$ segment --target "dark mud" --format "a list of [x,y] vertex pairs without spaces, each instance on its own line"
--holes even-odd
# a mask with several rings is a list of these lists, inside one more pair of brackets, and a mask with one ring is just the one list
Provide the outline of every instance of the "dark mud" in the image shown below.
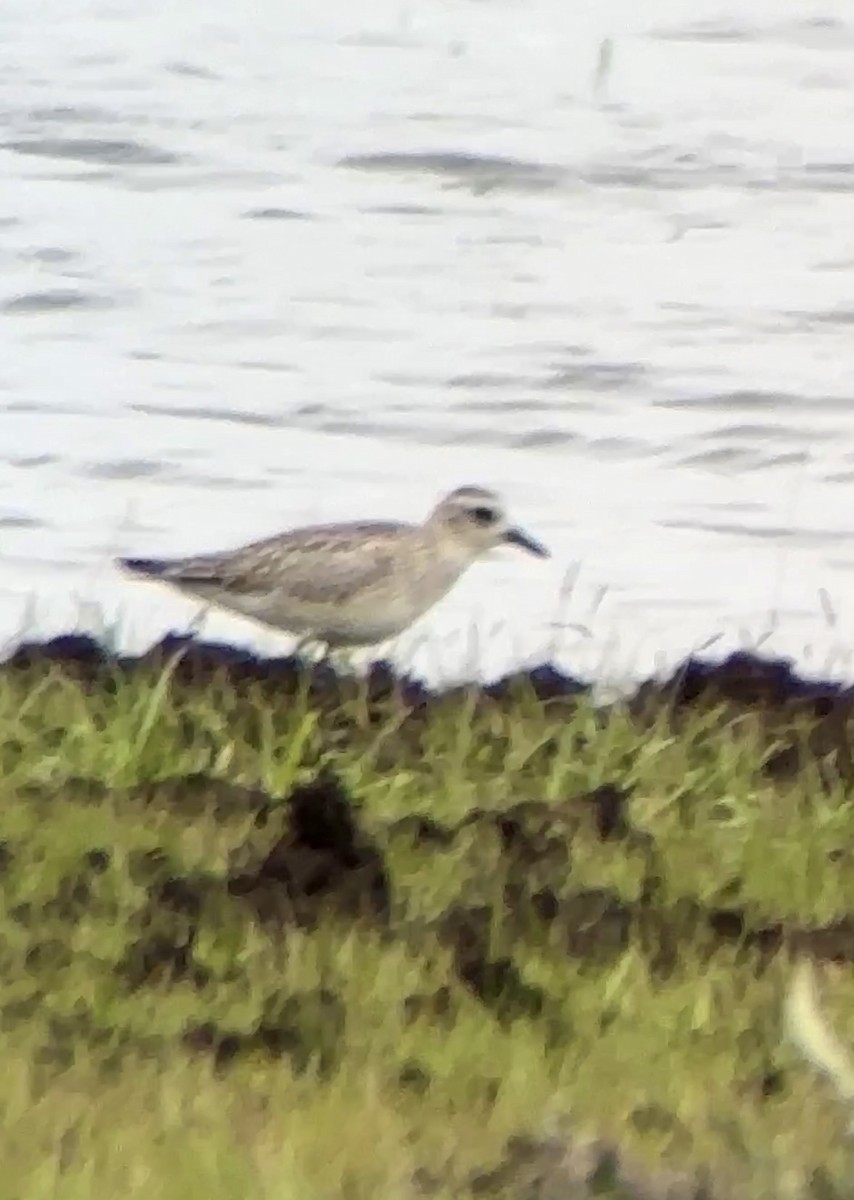
[[[571,958],[596,967],[615,961],[631,943],[642,948],[652,972],[666,980],[687,941],[701,959],[734,944],[761,972],[775,955],[804,951],[818,959],[854,963],[854,915],[819,929],[764,919],[738,906],[709,908],[689,900],[664,903],[658,847],[650,836],[631,826],[627,790],[616,781],[549,803],[528,796],[500,811],[476,809],[455,825],[418,815],[369,826],[339,777],[323,769],[284,799],[197,773],[110,793],[98,780],[72,779],[59,790],[31,788],[27,796],[48,818],[52,806],[115,804],[169,832],[162,845],[131,853],[122,869],[136,897],[129,909],[116,898],[114,850],[109,844],[89,849],[65,869],[47,900],[10,902],[9,916],[30,938],[23,965],[30,986],[2,1010],[7,1024],[45,1014],[41,1060],[47,1065],[70,1062],[81,1039],[102,1050],[107,1067],[129,1054],[169,1054],[179,1044],[191,1053],[211,1056],[220,1071],[247,1054],[289,1059],[297,1070],[334,1071],[347,1035],[347,1004],[329,982],[300,994],[269,986],[252,990],[253,1015],[239,1026],[212,1015],[217,989],[241,986],[235,959],[198,952],[202,940],[225,928],[238,943],[247,929],[262,929],[274,954],[287,955],[290,931],[357,925],[432,959],[439,948],[450,950],[454,977],[435,992],[410,994],[403,1003],[403,1020],[453,1024],[462,994],[475,998],[498,1022],[535,1021],[555,1048],[574,1037],[557,998],[527,981],[513,947],[547,942]],[[122,677],[174,669],[170,686],[178,696],[218,684],[239,691],[251,684],[276,706],[305,695],[328,719],[329,735],[357,736],[342,708],[359,696],[361,719],[368,731],[396,714],[395,737],[376,769],[394,769],[421,753],[423,731],[440,711],[466,700],[468,713],[538,701],[558,726],[586,692],[584,685],[545,666],[483,689],[467,688],[436,694],[379,664],[365,680],[341,679],[328,670],[309,671],[296,659],[263,660],[229,648],[170,638],[140,659],[113,658],[90,639],[71,637],[20,648],[0,671],[34,684],[51,672],[72,679],[84,690],[109,692]],[[796,678],[787,665],[738,654],[716,667],[690,661],[664,683],[644,685],[623,703],[640,727],[665,719],[678,731],[688,713],[706,710],[728,725],[746,720],[769,740],[762,771],[784,785],[809,761],[828,785],[854,784],[851,738],[854,691]],[[563,1138],[535,1143],[516,1138],[503,1162],[471,1179],[470,1194],[549,1198],[603,1194],[698,1197],[711,1194],[695,1179],[644,1180],[613,1148],[590,1143],[575,1149]],[[123,943],[111,961],[100,960],[119,996],[190,987],[198,995],[198,1017],[186,1023],[179,1037],[109,1023],[81,998],[71,1011],[52,1012],[51,989],[72,964],[64,932],[82,920],[123,924]],[[413,918],[405,888],[395,879],[394,856],[404,850],[427,875],[464,846],[470,863],[483,865],[436,919]],[[608,888],[580,888],[573,880],[574,843],[579,834],[620,847],[642,864],[642,887],[633,903]],[[203,819],[232,831],[227,870],[183,870],[170,848],[175,830]],[[429,1073],[414,1061],[400,1071],[400,1088],[421,1093],[431,1087]],[[0,876],[8,880],[26,847],[11,838],[0,845]],[[0,947],[0,969],[20,968],[9,946]],[[769,1096],[784,1083],[770,1075],[756,1086]],[[437,1185],[425,1171],[418,1185],[426,1195]]]
[[[666,682],[642,684],[628,703],[638,719],[653,719],[663,711],[669,712],[675,730],[682,728],[686,715],[702,711],[714,711],[721,726],[749,718],[756,723],[775,747],[764,762],[763,771],[770,778],[783,780],[797,776],[808,763],[817,763],[828,786],[838,779],[854,784],[854,757],[851,734],[854,727],[854,688],[831,682],[797,677],[788,661],[764,659],[748,653],[736,653],[717,665],[689,659]],[[809,726],[805,740],[793,736],[793,726]]]

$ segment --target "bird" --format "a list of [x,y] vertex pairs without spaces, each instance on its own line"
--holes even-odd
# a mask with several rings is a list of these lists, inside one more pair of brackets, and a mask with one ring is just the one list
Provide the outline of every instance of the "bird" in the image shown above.
[[379,520],[311,525],[294,529],[229,550],[175,558],[117,558],[118,566],[136,578],[169,585],[178,592],[297,637],[300,645],[311,642],[323,643],[327,653],[373,646],[393,639],[436,604],[474,562],[500,546],[513,546],[541,559],[551,557],[546,546],[509,521],[499,494],[487,488],[467,484],[443,496],[421,524]]

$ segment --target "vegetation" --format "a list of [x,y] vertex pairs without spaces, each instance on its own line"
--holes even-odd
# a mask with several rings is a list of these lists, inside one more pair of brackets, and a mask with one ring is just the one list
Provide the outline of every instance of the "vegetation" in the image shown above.
[[436,696],[378,666],[365,681],[173,639],[137,661],[116,660],[91,641],[64,639],[23,647],[0,670],[0,858],[4,903],[0,920],[0,1199],[413,1200],[421,1196],[567,1200],[576,1197],[840,1197],[853,1195],[846,1103],[785,1037],[783,1001],[797,962],[816,961],[824,1009],[842,1044],[854,1044],[854,805],[854,700],[849,693],[794,680],[783,665],[740,656],[712,670],[690,662],[674,678],[603,710],[583,689],[546,667],[488,688],[462,687]]

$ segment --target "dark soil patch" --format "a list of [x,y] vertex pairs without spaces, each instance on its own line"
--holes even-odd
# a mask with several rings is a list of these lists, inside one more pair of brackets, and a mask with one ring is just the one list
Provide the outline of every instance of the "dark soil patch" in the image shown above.
[[295,922],[301,925],[313,925],[322,915],[337,914],[353,919],[371,918],[385,921],[389,911],[389,880],[382,854],[370,835],[362,829],[350,799],[333,775],[321,775],[314,783],[294,790],[288,802],[290,816],[288,833],[276,842],[257,869],[231,877],[228,882],[229,893],[246,901],[262,921],[285,925]]
[[796,675],[789,661],[765,659],[748,653],[734,653],[722,662],[713,664],[691,659],[678,668],[666,682],[642,684],[628,703],[639,720],[655,720],[663,712],[669,712],[675,728],[680,729],[689,715],[698,711],[717,711],[721,727],[748,716],[756,721],[767,737],[771,751],[762,768],[769,778],[784,780],[796,777],[808,763],[817,763],[828,787],[840,779],[854,784],[854,757],[851,738],[854,733],[854,688],[827,681],[806,680]]

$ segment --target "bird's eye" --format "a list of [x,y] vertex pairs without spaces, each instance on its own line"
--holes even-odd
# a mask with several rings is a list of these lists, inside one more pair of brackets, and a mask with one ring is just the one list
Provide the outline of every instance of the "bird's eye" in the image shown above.
[[477,506],[471,510],[472,517],[478,525],[486,526],[497,522],[498,518],[498,514],[495,509],[487,506]]

